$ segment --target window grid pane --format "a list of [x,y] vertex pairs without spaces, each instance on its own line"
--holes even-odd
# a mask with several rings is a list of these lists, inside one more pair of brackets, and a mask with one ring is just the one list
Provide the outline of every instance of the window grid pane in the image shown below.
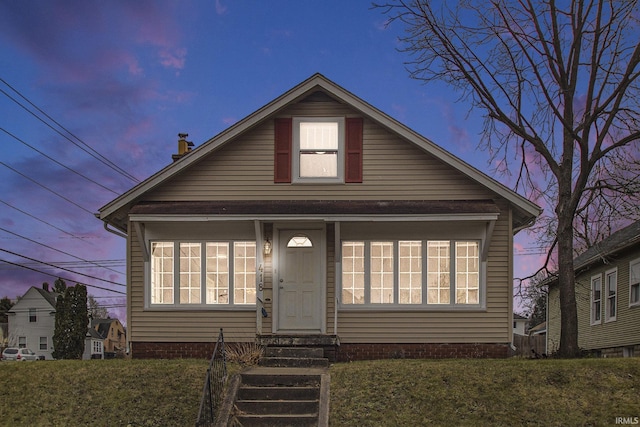
[[173,304],[173,297],[174,267],[173,258],[174,246],[173,242],[152,242],[151,269],[151,304]]
[[478,304],[479,300],[479,244],[476,242],[456,242],[456,300],[456,304]]
[[201,301],[201,288],[200,284],[201,276],[201,243],[180,243],[180,296],[180,304],[199,304]]
[[422,241],[399,241],[399,304],[422,304]]
[[256,246],[255,242],[234,242],[234,304],[255,304],[256,300]]
[[592,279],[592,323],[601,321],[601,277],[596,277]]
[[343,242],[342,247],[342,304],[364,304],[365,279],[364,260],[364,242]]
[[635,261],[630,264],[630,304],[635,304],[640,303],[640,261]]
[[226,241],[217,243],[211,242],[206,244],[206,304],[229,304],[229,245]]
[[427,270],[427,292],[429,304],[450,304],[450,241],[427,241],[427,259],[428,265]]
[[393,252],[394,246],[393,242],[371,242],[371,255],[370,278],[371,285],[370,300],[371,304],[390,303],[394,303],[394,257]]
[[606,305],[606,320],[611,320],[615,319],[616,315],[617,301],[617,272],[606,273],[607,298]]

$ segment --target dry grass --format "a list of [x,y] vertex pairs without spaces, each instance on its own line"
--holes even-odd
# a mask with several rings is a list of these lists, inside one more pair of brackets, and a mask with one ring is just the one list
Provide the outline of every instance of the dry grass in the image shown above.
[[252,366],[257,364],[264,352],[263,347],[256,343],[250,342],[243,343],[234,343],[226,346],[225,349],[227,360],[233,363],[237,363],[243,366]]
[[[392,360],[336,364],[331,367],[331,411],[330,422],[332,426],[421,426],[425,425],[488,426],[588,426],[615,425],[616,417],[640,417],[640,358],[628,359],[530,360]],[[202,387],[208,365],[208,360],[97,360],[93,361],[61,361],[24,363],[0,362],[0,425],[21,426],[171,426],[195,425]],[[231,374],[240,370],[239,364],[229,364]]]

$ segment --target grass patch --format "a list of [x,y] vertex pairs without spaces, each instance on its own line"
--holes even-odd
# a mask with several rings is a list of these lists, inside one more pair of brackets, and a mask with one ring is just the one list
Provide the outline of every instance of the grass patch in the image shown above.
[[[583,426],[615,425],[616,417],[640,417],[640,358],[626,359],[533,360],[390,360],[336,364],[331,367],[331,426],[385,426],[414,425],[511,426],[515,425],[542,426],[578,425]],[[208,360],[127,360],[61,361],[22,363],[0,362],[0,425],[33,426],[174,426],[195,425]],[[230,374],[239,370],[239,364],[229,364]]]
[[331,426],[459,425],[478,426],[512,426],[517,425],[540,426],[565,426],[569,425],[590,426],[615,425],[616,417],[640,417],[640,359],[527,360],[523,359],[493,360],[392,360],[336,364],[331,369]]

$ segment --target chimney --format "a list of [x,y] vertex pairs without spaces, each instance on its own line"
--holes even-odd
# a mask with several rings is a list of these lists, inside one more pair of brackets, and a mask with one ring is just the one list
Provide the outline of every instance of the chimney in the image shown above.
[[178,148],[178,153],[171,156],[174,162],[178,160],[191,151],[193,146],[194,146],[193,142],[187,141],[186,138],[189,135],[185,133],[179,133]]
[[46,282],[45,281],[42,285],[43,290],[47,292],[49,292],[49,284]]

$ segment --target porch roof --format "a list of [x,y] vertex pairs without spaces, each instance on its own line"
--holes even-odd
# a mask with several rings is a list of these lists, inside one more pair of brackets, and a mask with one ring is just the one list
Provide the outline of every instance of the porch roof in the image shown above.
[[498,215],[500,211],[499,207],[491,200],[279,200],[245,201],[233,200],[231,201],[182,201],[140,202],[131,209],[130,214],[136,216],[141,215],[148,216],[163,215],[194,216],[307,216],[399,216],[483,215]]

